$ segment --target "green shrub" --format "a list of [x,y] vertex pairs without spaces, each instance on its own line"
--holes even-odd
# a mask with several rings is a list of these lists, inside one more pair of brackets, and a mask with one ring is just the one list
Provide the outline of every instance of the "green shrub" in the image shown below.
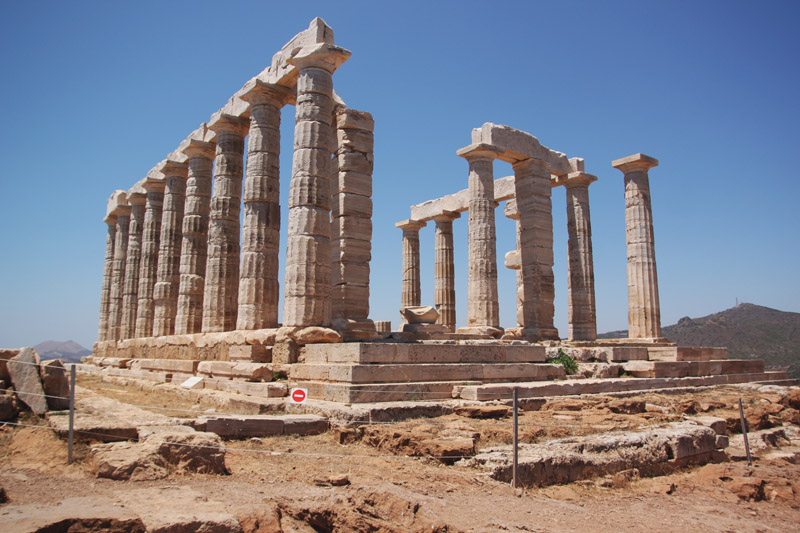
[[567,374],[571,375],[577,373],[578,369],[578,365],[575,360],[561,349],[559,347],[558,355],[554,357],[547,358],[546,362],[553,364],[559,364],[563,366]]

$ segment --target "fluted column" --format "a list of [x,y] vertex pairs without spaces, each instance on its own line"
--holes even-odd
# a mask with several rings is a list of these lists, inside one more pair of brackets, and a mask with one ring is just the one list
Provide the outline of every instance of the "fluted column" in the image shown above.
[[207,257],[203,306],[202,332],[232,331],[236,326],[240,252],[240,224],[244,139],[248,129],[248,120],[230,115],[218,115],[208,128],[216,132],[216,156],[214,162],[214,181],[210,207]]
[[212,185],[212,175],[215,144],[192,139],[183,151],[187,158],[188,167],[185,205],[182,226],[182,239],[179,270],[180,275],[177,313],[175,323],[175,334],[189,334],[202,332],[203,304],[207,254],[210,204]]
[[121,339],[134,338],[138,303],[138,291],[142,245],[142,236],[146,197],[144,192],[137,192],[128,196],[128,201],[131,208],[128,243],[123,291],[122,312],[119,335]]
[[334,144],[332,94],[333,90],[332,73],[350,53],[331,45],[321,45],[303,50],[289,60],[298,70],[293,169],[289,190],[289,216],[283,322],[285,326],[329,325],[331,321],[331,237],[330,216],[331,194],[331,160]]
[[456,321],[456,301],[453,232],[453,220],[460,217],[460,213],[446,211],[432,219],[435,221],[435,261],[434,270],[435,274],[434,303],[440,314],[437,322],[447,327],[450,332],[455,331]]
[[467,159],[469,166],[469,207],[468,230],[469,256],[468,283],[467,328],[461,328],[465,333],[476,332],[496,334],[500,332],[497,275],[495,213],[496,204],[494,198],[493,162],[500,150],[488,144],[474,144],[457,151],[458,155]]
[[250,330],[276,327],[278,322],[279,284],[278,280],[280,229],[280,176],[279,169],[281,108],[288,98],[284,87],[257,83],[242,99],[249,102],[250,122],[247,149],[247,162],[243,196],[244,212],[242,231],[241,266],[238,291],[238,312],[236,329]]
[[589,185],[598,179],[595,176],[581,172],[569,173],[564,184],[566,188],[567,212],[569,272],[568,280],[569,300],[568,309],[569,339],[592,341],[597,339],[593,260],[589,198]]
[[157,280],[154,290],[154,321],[153,336],[173,335],[174,331],[179,285],[179,268],[181,245],[181,229],[184,210],[187,169],[186,163],[167,160],[160,169],[165,178],[165,187],[157,270]]
[[131,208],[127,205],[118,205],[115,211],[117,218],[113,268],[112,269],[112,282],[110,290],[108,340],[120,340],[120,327],[122,315],[122,305],[126,264]]
[[407,307],[417,306],[421,305],[420,259],[419,230],[425,226],[425,222],[410,220],[405,220],[395,224],[396,227],[401,229],[403,233],[402,242],[402,274],[401,297],[401,309]]
[[109,340],[109,309],[110,295],[112,283],[115,246],[116,226],[116,215],[109,215],[103,220],[107,225],[107,232],[103,274],[101,290],[101,298],[98,329],[98,341],[104,341]]
[[146,199],[144,220],[143,225],[141,261],[139,275],[137,312],[135,337],[149,337],[153,335],[154,313],[154,291],[157,278],[157,270],[161,224],[165,184],[163,179],[157,179],[148,177],[143,184],[146,191]]
[[626,210],[627,275],[629,310],[628,316],[629,328],[629,338],[661,338],[660,311],[651,204],[648,171],[659,164],[657,159],[639,153],[612,162],[612,166],[624,172]]
[[554,325],[554,302],[555,294],[553,268],[554,261],[553,250],[553,231],[551,189],[551,172],[543,161],[535,159],[528,159],[514,164],[516,202],[519,213],[519,241],[518,245],[522,295],[522,312],[520,316],[523,335],[545,339],[558,339],[558,332]]

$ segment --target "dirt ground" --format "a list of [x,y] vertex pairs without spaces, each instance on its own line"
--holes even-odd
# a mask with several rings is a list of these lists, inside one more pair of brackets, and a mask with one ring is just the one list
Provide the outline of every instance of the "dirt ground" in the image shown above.
[[[227,441],[228,477],[180,473],[158,481],[115,481],[94,477],[89,460],[89,442],[77,443],[74,464],[66,466],[66,443],[48,429],[6,425],[0,428],[0,483],[11,504],[33,503],[54,505],[74,495],[121,498],[144,489],[156,492],[178,487],[197,491],[207,501],[223,502],[226,509],[237,517],[245,531],[669,531],[796,531],[800,520],[800,465],[759,452],[752,468],[739,458],[741,450],[731,450],[731,461],[686,469],[661,477],[639,478],[635,472],[546,488],[516,490],[475,469],[422,456],[420,442],[443,435],[477,434],[473,451],[511,441],[511,418],[502,405],[480,412],[466,411],[432,419],[414,420],[349,429],[334,429],[321,435],[271,437]],[[781,396],[726,386],[690,394],[644,394],[623,399],[596,397],[554,399],[541,406],[532,405],[520,415],[520,441],[539,442],[575,435],[589,435],[617,429],[633,429],[705,414],[728,419],[729,433],[737,432],[737,399],[742,397],[751,429],[797,423],[797,410],[780,403]],[[83,380],[81,386],[134,405],[191,410],[193,405],[163,392],[146,393],[94,380]],[[39,425],[45,423],[33,416],[21,417],[19,424]]]

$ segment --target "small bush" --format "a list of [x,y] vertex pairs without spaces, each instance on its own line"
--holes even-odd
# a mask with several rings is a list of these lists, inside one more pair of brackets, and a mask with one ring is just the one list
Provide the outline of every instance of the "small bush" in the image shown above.
[[578,365],[575,360],[561,349],[560,348],[556,357],[547,358],[546,362],[553,364],[559,364],[563,366],[567,374],[571,375],[577,373],[578,369]]

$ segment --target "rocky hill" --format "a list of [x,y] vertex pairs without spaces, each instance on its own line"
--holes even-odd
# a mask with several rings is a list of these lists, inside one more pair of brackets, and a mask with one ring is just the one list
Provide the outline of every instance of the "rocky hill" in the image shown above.
[[91,350],[89,350],[72,340],[64,341],[58,341],[48,340],[34,346],[35,350],[43,360],[60,359],[64,362],[80,362],[81,358],[91,354]]
[[[786,312],[748,303],[743,303],[730,309],[700,318],[683,317],[676,324],[662,328],[663,336],[681,345],[692,346],[724,346],[728,348],[730,358],[757,358],[765,360],[768,367],[785,367],[789,369],[789,377],[800,378],[800,313]],[[617,338],[627,336],[627,331],[615,331],[599,335],[600,338]]]

